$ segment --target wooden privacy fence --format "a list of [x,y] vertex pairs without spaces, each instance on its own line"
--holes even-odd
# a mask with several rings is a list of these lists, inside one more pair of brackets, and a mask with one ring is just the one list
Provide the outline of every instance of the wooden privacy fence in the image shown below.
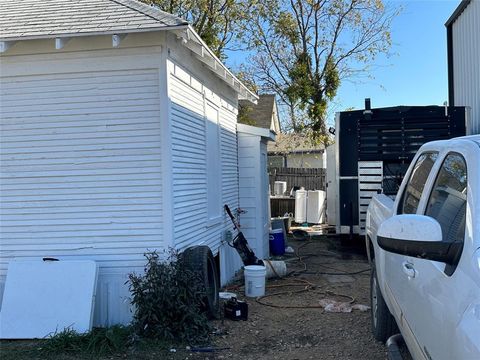
[[[289,195],[293,186],[303,187],[307,190],[325,190],[325,169],[321,168],[312,168],[308,169],[298,168],[269,168],[269,176],[271,191],[273,195],[275,181],[287,181],[287,195]],[[272,197],[270,201],[271,205],[271,213],[272,217],[282,216],[286,213],[294,213],[295,207],[295,199],[287,197]]]
[[325,190],[325,169],[321,168],[281,168],[273,167],[269,169],[269,178],[272,195],[273,195],[274,185],[275,181],[287,181],[287,193],[289,194],[290,190],[295,186],[303,187],[307,190]]

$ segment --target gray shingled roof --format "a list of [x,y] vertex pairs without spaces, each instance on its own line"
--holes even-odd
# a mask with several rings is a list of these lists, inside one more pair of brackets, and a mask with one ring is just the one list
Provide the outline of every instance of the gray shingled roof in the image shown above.
[[67,36],[76,36],[103,33],[110,34],[149,31],[189,25],[188,23],[180,18],[134,0],[0,0],[0,40],[8,41]]
[[248,122],[255,126],[263,128],[270,129],[274,110],[275,99],[275,95],[271,94],[258,95],[260,96],[256,105],[246,100],[239,100],[239,107],[245,111],[245,117],[252,121]]

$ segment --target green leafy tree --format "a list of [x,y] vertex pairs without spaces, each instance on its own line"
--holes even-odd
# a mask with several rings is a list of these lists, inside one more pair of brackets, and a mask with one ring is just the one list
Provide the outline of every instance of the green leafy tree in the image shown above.
[[290,129],[296,132],[305,132],[313,134],[315,138],[321,142],[327,143],[329,139],[326,128],[326,115],[328,105],[335,97],[342,80],[353,78],[358,75],[368,73],[369,68],[379,54],[388,54],[391,45],[390,30],[392,20],[399,10],[387,8],[381,0],[278,0],[269,3],[267,8],[257,3],[260,9],[250,22],[249,45],[254,52],[250,60],[250,72],[262,91],[274,91],[288,113]]
[[176,15],[188,21],[205,42],[221,60],[225,58],[225,50],[230,49],[237,49],[239,45],[239,41],[243,36],[250,18],[250,7],[257,0],[141,0],[148,4],[157,6],[162,10]]

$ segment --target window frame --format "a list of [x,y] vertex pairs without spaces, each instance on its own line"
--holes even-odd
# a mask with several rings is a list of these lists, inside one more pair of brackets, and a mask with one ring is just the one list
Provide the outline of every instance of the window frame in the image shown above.
[[[424,187],[421,194],[417,208],[415,214],[418,214],[421,207],[422,199],[424,195],[426,186],[428,185],[428,180],[431,176],[437,164],[440,157],[440,152],[437,150],[426,150],[420,154],[414,159],[415,161],[413,168],[412,167],[408,174],[408,179],[403,187],[398,191],[402,192],[395,210],[395,215],[400,215],[404,214],[403,209],[404,201],[408,186],[412,178],[413,171],[420,157],[424,155],[431,154],[436,154],[437,158],[435,159],[432,167],[426,179]],[[402,212],[399,211],[401,207]]]
[[[428,198],[426,198],[423,206],[421,214],[432,218],[436,220],[437,219],[427,214],[428,206],[435,190],[435,186],[439,178],[444,164],[447,159],[450,155],[455,155],[460,157],[463,161],[465,165],[466,172],[467,178],[467,182],[466,189],[467,189],[465,202],[468,209],[468,181],[469,177],[468,166],[467,162],[465,158],[461,153],[454,151],[450,151],[443,156],[441,160],[438,168],[435,174],[435,178],[433,179],[429,194],[428,193]],[[465,238],[466,228],[462,241],[463,243],[465,240]]]
[[[438,163],[436,164],[435,173],[430,173],[430,178],[434,178],[427,181],[427,186],[430,182],[428,197],[424,193],[419,209],[420,210],[419,214],[430,217],[436,220],[438,220],[426,214],[430,200],[435,188],[435,185],[437,181],[445,161],[449,155],[459,155],[463,160],[465,164],[467,171],[467,188],[466,211],[466,218],[468,214],[468,186],[469,182],[468,171],[468,162],[464,155],[456,151],[450,151],[441,154],[437,161]],[[464,235],[461,242],[462,246],[458,253],[457,258],[454,264],[434,263],[434,266],[448,277],[453,275],[462,257],[464,248],[465,240],[467,236],[468,223],[466,221]]]

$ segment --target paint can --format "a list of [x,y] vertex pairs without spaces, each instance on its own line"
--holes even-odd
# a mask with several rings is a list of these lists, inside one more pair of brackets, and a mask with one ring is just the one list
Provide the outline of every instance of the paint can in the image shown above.
[[259,297],[265,295],[265,288],[266,268],[265,266],[257,265],[249,265],[244,267],[245,287],[245,295],[248,297]]

